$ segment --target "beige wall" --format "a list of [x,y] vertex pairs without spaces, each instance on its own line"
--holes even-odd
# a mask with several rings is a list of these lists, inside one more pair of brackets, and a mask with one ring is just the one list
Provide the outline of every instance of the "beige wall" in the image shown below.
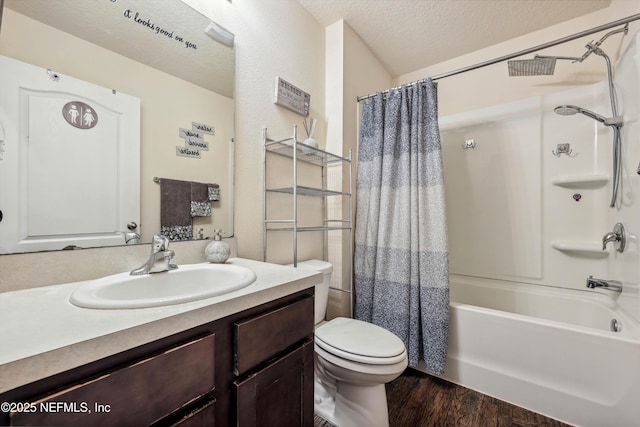
[[[212,204],[213,214],[211,218],[198,218],[193,228],[204,228],[204,235],[213,236],[213,228],[228,228],[230,197],[224,197],[229,188],[229,142],[233,136],[233,100],[141,64],[6,9],[3,17],[0,41],[0,54],[55,71],[105,87],[114,89],[141,99],[141,216],[140,220],[143,241],[149,242],[152,236],[160,231],[160,196],[159,185],[153,181],[153,176],[204,182],[218,182],[221,186],[222,201]],[[190,128],[193,121],[213,125],[216,129],[216,135],[205,138],[210,144],[210,152],[202,152],[202,159],[176,157],[175,146],[185,144],[178,136],[179,128]]]
[[[327,106],[326,110],[328,139],[327,150],[345,156],[351,151],[353,162],[352,174],[353,208],[355,207],[355,193],[357,158],[358,126],[358,105],[355,100],[359,94],[375,92],[389,87],[392,81],[391,76],[384,68],[362,40],[343,19],[326,28],[326,90]],[[348,232],[342,232],[340,249],[329,255],[329,259],[334,265],[333,286],[345,289],[349,288],[351,273],[349,253],[351,242]],[[328,318],[349,315],[349,294],[338,292],[331,292],[328,308]],[[347,165],[338,174],[342,176],[342,191],[349,192],[349,171]],[[349,212],[348,199],[343,197],[340,216],[347,217]],[[351,215],[355,217],[354,208]]]
[[[443,116],[525,98],[559,91],[579,85],[586,85],[606,79],[606,66],[603,58],[592,55],[583,62],[574,64],[570,61],[557,61],[556,68],[554,76],[519,77],[509,77],[506,62],[438,80],[439,115]],[[609,8],[593,13],[532,33],[438,64],[403,75],[394,80],[394,85],[402,84],[448,72],[533,47],[611,22],[640,12],[640,2],[633,0],[613,0]],[[598,40],[609,30],[538,52],[540,54],[579,57],[585,52],[584,45],[593,40]],[[605,41],[602,47],[614,62],[617,59],[630,39],[621,42],[621,35],[615,35]],[[640,23],[636,21],[630,24],[630,35],[640,30]],[[535,54],[531,54],[517,59],[532,59]]]
[[[314,136],[321,147],[326,147],[324,29],[295,1],[269,1],[235,0],[224,8],[224,15],[214,16],[214,9],[209,0],[183,0],[188,4],[198,10],[235,34],[236,64],[236,185],[235,230],[238,241],[238,252],[241,257],[262,260],[263,208],[262,128],[267,127],[269,136],[277,140],[291,136],[293,125],[298,125],[299,139],[305,136],[302,117],[274,104],[274,83],[277,75],[311,94],[311,117],[319,119]],[[291,236],[275,235],[280,233],[270,233],[268,259],[273,262],[285,263],[292,261]],[[298,258],[303,259],[322,257],[321,241],[315,232],[300,235]],[[291,217],[291,206],[284,206],[273,216]],[[291,173],[290,168],[273,168],[274,173],[288,177]],[[299,215],[307,220],[309,215],[303,210]]]

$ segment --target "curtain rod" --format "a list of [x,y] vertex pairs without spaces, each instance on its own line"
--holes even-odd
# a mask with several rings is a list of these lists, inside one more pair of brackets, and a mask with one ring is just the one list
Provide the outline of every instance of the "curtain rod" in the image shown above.
[[[435,81],[481,68],[518,57],[561,44],[589,35],[637,20],[640,20],[640,14],[635,14],[622,19],[605,24],[568,36],[523,50],[469,66],[433,76],[431,80]],[[357,98],[358,102],[375,96],[378,92]],[[391,91],[399,89],[404,85],[400,85],[380,92],[386,94]],[[425,82],[429,78],[425,78],[405,85],[416,85]]]

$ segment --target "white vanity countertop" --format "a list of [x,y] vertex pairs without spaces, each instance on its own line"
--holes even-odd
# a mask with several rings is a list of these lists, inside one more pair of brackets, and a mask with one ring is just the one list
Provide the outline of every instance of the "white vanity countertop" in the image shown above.
[[87,309],[74,306],[69,301],[70,294],[84,282],[80,282],[0,293],[0,393],[37,380],[206,323],[311,287],[322,280],[321,273],[238,258],[232,258],[226,263],[248,267],[256,273],[257,279],[253,284],[232,293],[192,302],[161,307],[134,309]]

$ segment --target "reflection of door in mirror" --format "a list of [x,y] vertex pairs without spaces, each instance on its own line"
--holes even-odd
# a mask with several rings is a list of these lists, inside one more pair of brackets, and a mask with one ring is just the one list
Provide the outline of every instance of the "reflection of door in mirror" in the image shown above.
[[0,169],[0,208],[4,215],[0,225],[0,253],[38,251],[76,246],[81,247],[125,244],[126,224],[140,222],[140,100],[136,98],[66,76],[59,76],[49,70],[0,56],[0,121],[5,130],[5,147]]

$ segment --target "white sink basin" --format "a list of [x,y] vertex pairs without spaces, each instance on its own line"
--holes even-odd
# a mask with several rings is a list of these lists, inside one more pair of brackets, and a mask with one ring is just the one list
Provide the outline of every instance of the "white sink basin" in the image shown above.
[[180,265],[178,269],[165,272],[136,276],[131,276],[128,272],[105,277],[87,282],[79,286],[70,297],[70,302],[77,306],[86,308],[109,309],[144,308],[171,305],[198,300],[229,293],[248,286],[256,280],[255,272],[245,267],[225,264],[192,264],[190,265]]

